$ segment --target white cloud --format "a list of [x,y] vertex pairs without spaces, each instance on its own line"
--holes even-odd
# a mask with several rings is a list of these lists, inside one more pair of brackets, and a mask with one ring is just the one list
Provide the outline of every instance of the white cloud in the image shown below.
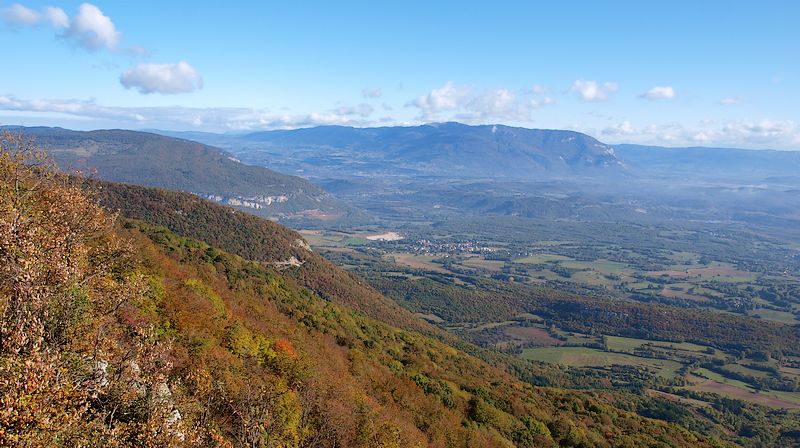
[[[635,128],[624,122],[616,126],[606,128],[601,131],[613,143],[633,143],[674,146],[690,146],[701,145],[705,146],[784,149],[800,149],[800,122],[789,120],[775,120],[763,119],[758,121],[746,120],[734,120],[723,122],[703,120],[693,124],[670,123],[646,125],[640,128]],[[595,130],[582,128],[584,132],[592,134]]]
[[532,90],[525,90],[522,95],[517,92],[505,88],[489,89],[473,94],[472,89],[464,86],[458,86],[451,82],[447,82],[444,86],[436,89],[406,104],[406,106],[414,106],[420,110],[419,121],[428,122],[435,120],[456,120],[468,123],[485,123],[489,121],[501,120],[522,123],[529,122],[531,118],[531,111],[555,103],[551,97],[531,98]]
[[20,4],[14,4],[0,10],[0,17],[10,28],[29,27],[35,27],[43,23],[48,24],[58,31],[69,26],[69,19],[65,12],[60,8],[49,6],[45,7],[39,12]]
[[573,85],[572,90],[578,93],[581,98],[585,101],[605,101],[610,95],[618,90],[617,84],[612,82],[605,82],[602,85],[595,81],[576,80]]
[[496,117],[501,116],[514,115],[521,112],[514,93],[507,89],[496,89],[483,92],[482,94],[470,100],[465,107],[483,117]]
[[17,3],[5,8],[0,11],[0,16],[6,24],[8,26],[13,28],[25,26],[34,26],[38,25],[41,19],[41,15],[36,11],[29,8],[23,5]]
[[737,104],[741,102],[741,98],[739,97],[728,97],[721,100],[720,99],[720,104],[726,106],[733,105]]
[[109,17],[105,15],[97,6],[88,3],[84,3],[79,6],[78,14],[73,18],[72,22],[64,35],[66,38],[70,39],[78,45],[92,51],[103,48],[112,49],[116,47],[120,39],[121,34],[117,29]]
[[[37,11],[20,4],[15,4],[0,10],[0,18],[10,27],[14,28],[25,27],[36,27],[43,24],[48,25],[55,31],[58,36],[77,46],[93,51],[101,49],[116,50],[120,40],[121,34],[110,18],[103,13],[97,6],[89,3],[83,3],[79,6],[77,14],[71,20],[63,9],[51,6],[47,6]],[[135,54],[139,50],[122,50]]]
[[459,109],[467,103],[471,90],[469,87],[461,86],[456,86],[452,81],[448,81],[445,85],[437,89],[434,89],[429,93],[416,99],[408,104],[420,108],[425,115],[435,114],[443,111]]
[[64,29],[69,27],[70,22],[68,17],[64,10],[60,8],[48,6],[43,9],[42,15],[43,19],[47,21],[53,28],[57,29]]
[[675,91],[673,87],[669,86],[656,86],[641,95],[641,97],[651,100],[668,99],[673,99],[675,96]]
[[374,120],[370,120],[362,116],[368,109],[357,106],[351,109],[335,109],[320,113],[295,114],[273,113],[268,110],[247,108],[193,108],[176,106],[172,107],[123,107],[103,106],[92,101],[48,99],[23,100],[12,96],[0,96],[0,111],[13,112],[26,113],[26,119],[30,119],[31,113],[43,116],[54,113],[62,114],[85,123],[90,122],[99,122],[106,126],[141,128],[155,127],[167,129],[201,129],[207,131],[286,129],[324,125],[337,125],[368,126],[377,124]]
[[382,90],[379,88],[366,88],[362,90],[362,96],[366,99],[371,99],[378,98],[382,96]]
[[141,94],[160,93],[165,94],[188,93],[203,87],[202,77],[196,69],[184,61],[173,64],[141,64],[122,73],[120,77],[121,84],[127,89],[136,88]]
[[618,136],[631,135],[637,132],[636,131],[630,121],[627,120],[615,126],[605,128],[602,132],[603,135]]
[[[379,125],[414,125],[426,120],[422,117],[408,121],[375,116],[372,106],[365,104],[339,107],[320,112],[293,114],[262,109],[244,108],[138,107],[122,107],[104,106],[95,102],[69,99],[35,99],[29,100],[0,95],[0,115],[5,123],[12,123],[20,117],[29,124],[40,118],[40,124],[52,124],[54,115],[61,120],[78,122],[81,128],[93,127],[151,128],[216,131],[284,129],[322,125],[374,126]],[[569,128],[602,137],[610,143],[633,143],[676,146],[706,146],[787,149],[800,149],[800,121],[763,119],[720,121],[703,120],[695,123],[663,123],[635,126],[628,120],[609,127],[593,129],[577,123]],[[525,118],[532,110],[529,106],[530,98],[503,89],[489,90],[474,98],[448,118],[471,123],[486,123],[493,120],[509,123],[515,121],[525,124]]]

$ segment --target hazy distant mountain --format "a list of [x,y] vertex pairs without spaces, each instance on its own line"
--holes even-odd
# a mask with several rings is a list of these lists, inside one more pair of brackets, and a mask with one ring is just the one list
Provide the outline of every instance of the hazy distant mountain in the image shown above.
[[304,179],[279,173],[263,167],[243,164],[226,151],[192,141],[143,132],[120,130],[104,130],[85,132],[45,127],[11,128],[33,138],[38,145],[50,153],[61,167],[67,170],[79,170],[89,173],[95,171],[97,177],[107,180],[191,192],[212,200],[245,209],[253,213],[269,217],[299,217],[328,219],[346,213],[346,209],[323,190]]
[[357,175],[378,176],[385,174],[429,175],[451,177],[479,177],[533,179],[544,177],[604,176],[622,174],[627,171],[623,162],[615,156],[613,148],[587,135],[572,131],[527,129],[496,125],[470,126],[457,123],[444,123],[408,127],[357,128],[336,126],[327,126],[303,129],[260,132],[231,137],[226,146],[238,156],[253,163],[264,164],[267,159],[286,167],[288,171],[302,172],[306,175],[326,177],[344,172]]
[[747,182],[762,182],[774,184],[800,185],[800,151],[752,150],[741,149],[696,147],[684,148],[668,148],[652,146],[622,144],[614,146],[618,155],[638,172],[661,177],[679,177],[697,179],[730,180],[738,183]]

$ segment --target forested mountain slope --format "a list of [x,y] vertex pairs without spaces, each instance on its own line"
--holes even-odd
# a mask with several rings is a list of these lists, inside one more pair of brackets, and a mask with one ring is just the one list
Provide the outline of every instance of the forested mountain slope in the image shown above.
[[344,216],[353,211],[307,180],[279,173],[264,167],[243,164],[224,150],[192,141],[143,132],[121,130],[73,131],[58,127],[13,128],[33,139],[36,145],[48,151],[61,168],[69,172],[78,170],[88,175],[111,181],[126,182],[190,192],[221,203],[243,209],[260,216],[275,218],[295,218],[299,217],[331,219]]
[[[674,425],[641,417],[616,404],[613,397],[533,387],[461,351],[422,334],[381,322],[321,296],[317,291],[332,292],[338,278],[354,278],[335,269],[317,288],[305,277],[290,272],[315,262],[298,241],[287,231],[274,227],[272,256],[283,262],[285,254],[305,255],[305,259],[287,264],[250,260],[158,226],[137,220],[116,219],[94,203],[75,182],[41,167],[26,167],[31,153],[0,154],[0,282],[2,317],[0,352],[0,444],[4,446],[350,446],[355,447],[464,446],[715,446],[712,442]],[[345,299],[345,294],[335,296],[364,308],[377,299],[379,315],[404,317],[374,292],[371,297]]]

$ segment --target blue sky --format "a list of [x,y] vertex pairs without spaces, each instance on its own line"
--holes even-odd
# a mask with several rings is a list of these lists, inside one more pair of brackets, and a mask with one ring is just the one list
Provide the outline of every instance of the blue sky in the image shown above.
[[800,149],[800,26],[800,1],[732,2],[715,1],[387,2],[153,2],[0,2],[0,43],[5,53],[0,76],[0,124],[55,125],[79,129],[116,127],[135,129],[154,128],[221,132],[342,124],[358,126],[403,125],[452,120],[468,123],[499,123],[529,127],[575,129],[609,142]]

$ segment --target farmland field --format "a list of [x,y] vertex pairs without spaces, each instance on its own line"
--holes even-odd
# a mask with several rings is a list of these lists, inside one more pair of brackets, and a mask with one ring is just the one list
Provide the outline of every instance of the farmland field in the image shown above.
[[610,367],[614,365],[627,365],[639,367],[654,371],[660,376],[666,378],[673,378],[681,367],[680,363],[670,360],[658,360],[617,353],[612,353],[585,347],[548,347],[546,348],[536,348],[524,350],[521,356],[525,359],[535,360],[555,364],[582,367]]

